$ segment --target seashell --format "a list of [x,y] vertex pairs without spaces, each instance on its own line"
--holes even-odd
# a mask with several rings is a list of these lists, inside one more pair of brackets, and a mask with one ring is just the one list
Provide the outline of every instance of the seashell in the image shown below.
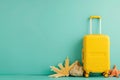
[[80,64],[78,60],[71,69],[69,73],[71,76],[83,76],[83,72],[84,72],[83,68]]

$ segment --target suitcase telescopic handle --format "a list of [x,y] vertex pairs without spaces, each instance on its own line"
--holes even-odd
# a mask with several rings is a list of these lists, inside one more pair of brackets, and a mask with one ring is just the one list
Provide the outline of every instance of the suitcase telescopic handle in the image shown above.
[[90,16],[90,34],[92,34],[92,19],[99,19],[99,30],[101,35],[101,16]]

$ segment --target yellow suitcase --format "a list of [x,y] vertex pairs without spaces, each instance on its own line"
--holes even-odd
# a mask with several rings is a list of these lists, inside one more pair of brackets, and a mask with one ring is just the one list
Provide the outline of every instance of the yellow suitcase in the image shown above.
[[[110,40],[108,36],[106,35],[101,34],[101,17],[99,16],[90,16],[90,34],[85,36],[83,40],[83,44],[82,55],[83,68],[85,72],[85,74],[84,72],[85,77],[89,77],[89,74],[90,72],[95,73],[104,73],[102,74],[106,77],[108,77],[108,73],[110,69]],[[99,19],[99,24],[100,34],[92,34],[92,19],[95,18]]]

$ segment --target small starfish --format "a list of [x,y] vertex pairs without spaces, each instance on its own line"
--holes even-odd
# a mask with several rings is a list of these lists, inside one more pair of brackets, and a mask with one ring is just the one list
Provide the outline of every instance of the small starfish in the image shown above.
[[110,75],[108,76],[112,77],[115,76],[115,77],[119,77],[120,71],[118,70],[117,69],[116,65],[114,65],[113,69],[109,71]]

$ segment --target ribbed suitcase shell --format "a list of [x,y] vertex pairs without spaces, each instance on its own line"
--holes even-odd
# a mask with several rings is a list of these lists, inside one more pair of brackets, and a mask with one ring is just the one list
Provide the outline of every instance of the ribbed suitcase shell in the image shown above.
[[84,51],[83,56],[83,61],[84,65],[83,66],[85,71],[88,72],[104,72],[109,70],[110,68],[110,54],[109,50],[110,52],[110,46],[109,48],[110,44],[109,37],[105,35],[88,35],[84,37],[83,44],[83,53]]

